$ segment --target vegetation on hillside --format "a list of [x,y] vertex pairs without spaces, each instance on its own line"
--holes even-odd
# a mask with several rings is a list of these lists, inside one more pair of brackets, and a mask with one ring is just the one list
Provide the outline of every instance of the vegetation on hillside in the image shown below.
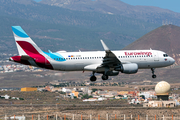
[[17,53],[16,46],[15,46],[12,34],[11,26],[18,25],[22,26],[22,27],[33,40],[45,51],[49,49],[53,51],[64,50],[70,51],[87,50],[103,50],[99,40],[102,39],[104,40],[106,44],[109,44],[109,48],[114,49],[121,49],[127,45],[134,41],[146,33],[150,31],[159,26],[159,24],[150,23],[145,21],[119,15],[115,15],[105,14],[94,12],[89,12],[75,11],[57,7],[36,3],[29,4],[25,5],[26,4],[21,4],[8,0],[4,1],[0,1],[0,20],[1,24],[0,35],[0,51],[5,52]]

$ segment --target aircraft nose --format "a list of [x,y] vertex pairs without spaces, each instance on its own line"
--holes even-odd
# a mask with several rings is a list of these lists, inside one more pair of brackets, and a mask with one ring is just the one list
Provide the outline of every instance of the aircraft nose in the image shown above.
[[175,61],[172,57],[170,60],[171,64],[174,64],[175,62]]

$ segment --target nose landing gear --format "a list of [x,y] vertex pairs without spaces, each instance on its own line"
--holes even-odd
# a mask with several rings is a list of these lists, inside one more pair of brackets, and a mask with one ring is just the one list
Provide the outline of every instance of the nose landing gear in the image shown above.
[[152,74],[152,78],[156,78],[156,75],[154,74],[155,70],[155,68],[151,68]]

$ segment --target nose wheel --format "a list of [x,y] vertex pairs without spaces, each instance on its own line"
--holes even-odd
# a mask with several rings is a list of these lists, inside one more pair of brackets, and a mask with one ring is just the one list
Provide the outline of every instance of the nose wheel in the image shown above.
[[156,78],[156,75],[152,75],[152,78]]
[[155,68],[151,68],[152,74],[152,78],[156,78],[156,75],[154,74],[155,70]]

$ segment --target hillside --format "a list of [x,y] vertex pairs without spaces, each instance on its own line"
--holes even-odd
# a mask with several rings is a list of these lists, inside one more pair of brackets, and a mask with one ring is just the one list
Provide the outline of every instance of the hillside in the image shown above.
[[160,26],[162,22],[162,20],[166,20],[166,18],[175,24],[180,25],[179,14],[168,10],[162,9],[156,7],[134,6],[129,5],[118,0],[114,0],[110,1],[106,0],[98,0],[94,1],[88,0],[44,0],[39,3],[35,2],[31,0],[0,0],[0,20],[1,24],[0,35],[0,51],[8,53],[17,53],[16,47],[14,41],[12,34],[11,27],[13,25],[18,25],[22,26],[29,36],[45,51],[49,49],[53,51],[64,50],[69,51],[88,50],[102,50],[102,46],[98,40],[103,39],[107,45],[108,44],[110,49],[121,49],[139,38],[150,31]]
[[160,50],[165,52],[171,56],[176,60],[176,64],[180,65],[180,54],[179,56],[180,50],[179,48],[180,44],[180,27],[173,25],[164,25],[148,33],[137,40],[126,47],[123,49],[131,49],[129,50],[136,49],[149,49],[151,48],[156,50]]
[[136,19],[138,19],[151,23],[157,23],[162,24],[163,19],[165,22],[166,20],[166,19],[176,25],[180,25],[180,13],[177,13],[169,10],[156,7],[148,6],[133,6],[125,3],[119,0],[43,0],[39,3],[47,4],[53,6],[57,6],[62,8],[66,8],[71,10],[82,11],[86,11],[97,12],[107,14],[116,15],[120,15]]
[[20,25],[35,42],[45,51],[49,49],[53,51],[64,50],[69,51],[88,50],[103,50],[99,40],[102,39],[108,44],[110,49],[121,49],[125,46],[131,43],[143,35],[156,28],[161,25],[154,23],[149,23],[145,21],[124,16],[107,14],[97,12],[87,11],[77,11],[71,10],[64,8],[37,3],[33,1],[29,0],[0,0],[0,20],[1,24],[0,35],[0,51],[8,53],[17,53],[16,48],[12,34],[11,27],[13,25]]

